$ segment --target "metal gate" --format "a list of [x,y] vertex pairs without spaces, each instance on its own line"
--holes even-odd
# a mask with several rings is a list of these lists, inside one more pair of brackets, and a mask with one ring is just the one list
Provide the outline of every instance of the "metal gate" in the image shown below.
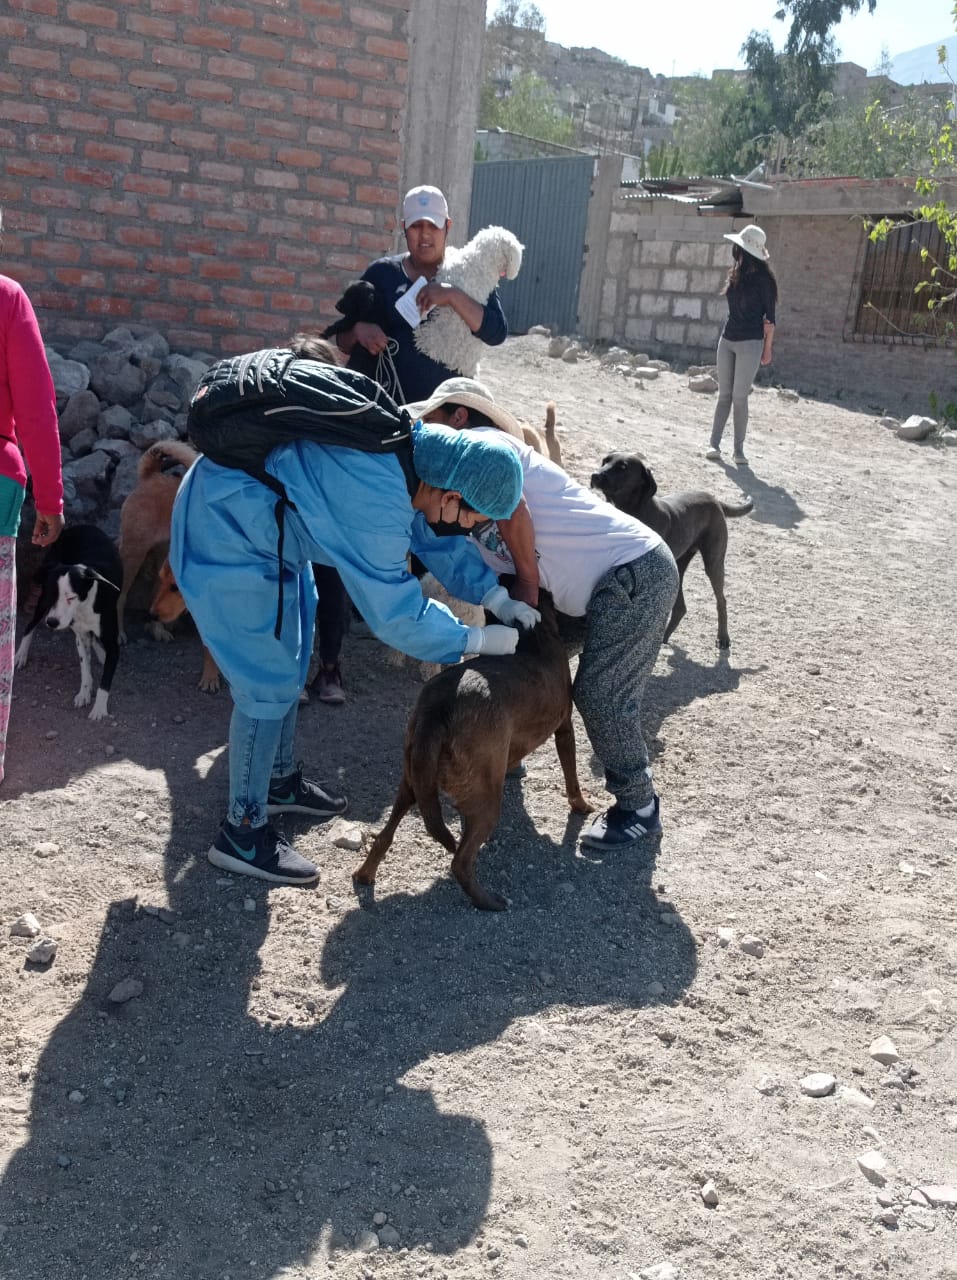
[[577,329],[579,287],[583,267],[587,214],[595,161],[591,155],[475,163],[469,224],[469,238],[486,225],[501,225],[512,231],[524,245],[523,264],[515,281],[501,280],[500,294],[511,333],[524,333],[534,324],[550,325],[559,333],[573,333]]

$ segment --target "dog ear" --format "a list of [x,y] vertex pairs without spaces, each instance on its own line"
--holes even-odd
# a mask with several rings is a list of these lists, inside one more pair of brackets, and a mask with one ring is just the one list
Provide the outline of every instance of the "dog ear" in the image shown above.
[[95,581],[103,583],[111,589],[119,593],[120,588],[98,572],[90,567],[85,565],[77,565],[76,567],[79,577],[84,581],[91,584]]

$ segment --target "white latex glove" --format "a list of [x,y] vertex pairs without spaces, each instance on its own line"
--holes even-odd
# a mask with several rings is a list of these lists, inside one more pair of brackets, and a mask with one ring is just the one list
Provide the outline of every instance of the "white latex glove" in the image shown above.
[[540,612],[524,602],[512,599],[504,586],[498,585],[489,590],[480,603],[504,623],[516,623],[525,630],[533,628],[541,619]]
[[465,655],[487,654],[492,655],[510,655],[516,651],[519,634],[513,627],[494,625],[483,627],[469,627],[467,643],[464,651]]

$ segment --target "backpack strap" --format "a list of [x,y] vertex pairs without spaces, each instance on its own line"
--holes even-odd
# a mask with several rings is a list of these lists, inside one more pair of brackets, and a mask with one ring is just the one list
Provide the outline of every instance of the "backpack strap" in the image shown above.
[[284,597],[284,555],[285,517],[286,509],[297,510],[295,504],[290,500],[283,484],[263,468],[254,470],[250,469],[246,472],[270,489],[278,497],[273,511],[277,525],[277,556],[279,564],[279,573],[277,611],[274,635],[277,640],[281,637]]

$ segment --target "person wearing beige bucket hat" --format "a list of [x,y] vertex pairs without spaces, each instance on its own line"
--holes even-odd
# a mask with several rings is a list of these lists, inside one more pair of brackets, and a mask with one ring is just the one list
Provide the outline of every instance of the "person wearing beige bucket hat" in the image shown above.
[[717,351],[719,394],[713,419],[710,446],[706,453],[708,460],[721,461],[721,440],[729,416],[733,415],[734,461],[739,467],[748,465],[744,449],[748,423],[748,395],[759,366],[771,364],[778,289],[770,266],[765,232],[758,225],[750,224],[736,232],[726,233],[724,238],[732,242],[732,264],[723,292],[728,304],[728,319],[720,336]]

